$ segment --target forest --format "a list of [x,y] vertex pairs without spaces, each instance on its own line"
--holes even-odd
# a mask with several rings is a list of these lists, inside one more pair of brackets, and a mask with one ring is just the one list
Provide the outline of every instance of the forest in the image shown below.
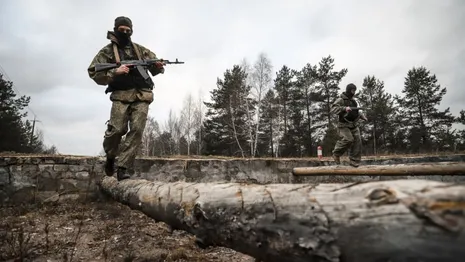
[[[293,69],[284,65],[274,74],[272,63],[266,54],[260,53],[254,63],[250,65],[246,59],[225,71],[223,77],[216,80],[216,88],[210,92],[210,102],[205,102],[189,93],[183,101],[184,106],[178,113],[171,111],[167,121],[161,124],[152,118],[148,119],[140,152],[143,156],[200,155],[246,157],[311,157],[317,155],[317,147],[322,146],[324,156],[329,156],[338,138],[336,116],[330,113],[330,106],[345,89],[340,83],[347,74],[349,69],[335,70],[335,60],[330,54],[314,64],[308,63],[301,69]],[[387,91],[383,80],[368,74],[363,80],[362,86],[358,86],[356,99],[369,121],[361,123],[361,129],[364,155],[409,154],[431,154],[441,152],[456,152],[465,150],[465,130],[458,127],[465,124],[465,110],[461,110],[459,115],[454,116],[447,107],[444,111],[439,109],[447,88],[441,86],[435,74],[424,67],[412,67],[405,75],[403,88],[401,94],[392,94]]]
[[[307,63],[302,69],[294,69],[284,65],[275,73],[271,61],[265,53],[260,53],[254,63],[250,63],[245,59],[225,70],[224,75],[216,79],[216,87],[209,93],[209,102],[190,93],[184,98],[182,109],[178,112],[170,111],[168,118],[163,124],[152,117],[148,117],[139,153],[142,156],[200,155],[246,157],[312,157],[317,155],[317,147],[322,146],[324,156],[329,156],[338,138],[336,116],[330,113],[330,106],[345,89],[341,84],[349,69],[335,70],[335,60],[330,54],[316,63]],[[404,77],[404,84],[401,94],[392,94],[387,91],[383,81],[374,75],[365,75],[362,85],[357,87],[356,100],[369,120],[360,124],[363,146],[363,155],[414,154],[429,154],[441,152],[456,152],[465,150],[465,128],[465,112],[463,108],[458,115],[452,115],[450,108],[438,109],[448,88],[441,86],[435,74],[425,67],[411,67]],[[24,112],[31,98],[27,96],[16,97],[13,84],[0,76],[0,152],[9,152],[53,154],[59,152],[55,145],[48,147],[44,144],[40,130],[34,131],[34,124]]]

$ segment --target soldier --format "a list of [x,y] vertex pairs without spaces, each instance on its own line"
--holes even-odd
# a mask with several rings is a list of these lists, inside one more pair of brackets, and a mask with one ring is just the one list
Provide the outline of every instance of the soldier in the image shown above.
[[[105,93],[111,93],[110,98],[112,104],[110,118],[107,122],[107,128],[104,134],[103,147],[106,154],[105,173],[109,176],[114,175],[115,163],[115,159],[118,155],[117,177],[118,181],[130,178],[128,169],[133,167],[136,154],[141,143],[143,132],[145,128],[149,106],[153,101],[153,83],[147,84],[141,76],[132,72],[129,67],[122,65],[117,68],[102,72],[95,72],[95,64],[100,63],[118,63],[123,60],[157,59],[156,55],[151,51],[139,44],[132,42],[131,37],[133,33],[133,28],[132,21],[126,17],[120,16],[115,19],[114,30],[107,33],[107,38],[111,42],[102,48],[93,59],[88,69],[89,77],[95,81],[98,85],[108,85]],[[164,72],[164,63],[160,62],[149,68],[150,73],[154,76]],[[124,142],[119,149],[119,147],[123,135],[126,135]]]
[[359,126],[359,120],[361,119],[367,121],[366,116],[357,109],[354,108],[358,107],[357,103],[353,97],[355,94],[357,87],[351,83],[347,85],[346,90],[331,106],[331,112],[338,115],[338,133],[340,138],[337,142],[333,151],[333,157],[336,163],[340,165],[340,156],[344,154],[349,149],[350,166],[358,167],[361,161],[361,138]]

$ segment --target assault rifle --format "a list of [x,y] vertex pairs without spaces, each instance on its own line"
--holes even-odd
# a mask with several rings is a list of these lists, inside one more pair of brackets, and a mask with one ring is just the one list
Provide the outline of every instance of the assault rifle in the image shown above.
[[[349,112],[345,111],[343,113],[343,118],[348,122],[353,122],[348,120],[347,119],[347,115],[348,117],[350,110]],[[364,110],[364,108],[362,107],[350,107],[351,110]]]
[[122,65],[126,65],[131,70],[135,69],[139,75],[143,78],[148,85],[152,87],[153,86],[153,82],[147,72],[147,69],[152,66],[157,62],[161,62],[165,64],[184,64],[184,62],[178,61],[177,57],[176,60],[172,61],[161,59],[157,59],[135,60],[124,60],[119,63],[99,63],[95,64],[95,72],[99,72],[117,68]]

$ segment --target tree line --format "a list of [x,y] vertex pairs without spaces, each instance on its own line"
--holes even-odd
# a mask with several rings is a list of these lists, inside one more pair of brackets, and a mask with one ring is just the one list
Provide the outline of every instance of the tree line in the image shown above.
[[[348,73],[347,67],[336,71],[334,59],[330,54],[314,64],[307,63],[303,68],[296,70],[284,65],[274,74],[272,63],[266,54],[260,53],[252,65],[246,59],[228,69],[216,81],[216,88],[210,91],[210,101],[203,101],[202,96],[186,95],[180,112],[170,111],[167,122],[161,124],[152,117],[148,118],[139,154],[147,156],[192,155],[236,156],[243,157],[295,157],[316,156],[318,146],[322,146],[324,155],[329,156],[337,140],[336,117],[330,113],[330,106],[345,88],[340,83]],[[401,94],[392,94],[386,91],[383,81],[372,75],[367,75],[358,89],[356,97],[369,121],[361,124],[364,155],[384,154],[435,153],[439,151],[457,152],[465,150],[465,130],[454,127],[455,123],[465,125],[465,110],[454,116],[447,107],[444,111],[439,109],[447,89],[441,86],[435,74],[425,67],[411,67],[404,78],[404,84]],[[39,153],[58,153],[55,146],[44,146],[42,134],[27,117],[26,109],[30,101],[28,96],[16,97],[12,82],[6,80],[0,73],[0,152]]]
[[[261,53],[252,65],[246,59],[226,70],[222,78],[217,78],[216,87],[209,93],[211,101],[207,102],[190,94],[186,97],[181,111],[177,114],[171,110],[168,119],[162,126],[154,119],[149,117],[144,134],[140,155],[151,156],[186,155],[206,155],[252,157],[297,157],[316,156],[318,146],[322,146],[324,155],[329,156],[338,138],[336,116],[330,113],[331,104],[346,89],[340,85],[348,71],[347,67],[336,71],[334,57],[328,55],[315,64],[307,63],[303,68],[296,70],[284,65],[273,75],[273,67],[268,55]],[[358,87],[356,98],[369,120],[361,124],[363,151],[364,155],[387,154],[437,153],[439,151],[453,152],[465,150],[465,129],[454,128],[454,124],[465,124],[465,110],[455,117],[448,108],[442,110],[438,109],[447,90],[439,84],[437,76],[425,67],[411,67],[404,78],[404,84],[401,94],[392,94],[387,91],[382,80],[373,75],[367,75],[363,80],[363,85]]]
[[36,127],[34,121],[29,120],[27,119],[28,115],[25,109],[28,107],[30,100],[30,96],[22,96],[18,97],[14,90],[13,82],[6,80],[2,74],[0,74],[0,152],[30,153],[47,154],[55,154],[58,152],[55,146],[48,147],[44,144],[42,131]]

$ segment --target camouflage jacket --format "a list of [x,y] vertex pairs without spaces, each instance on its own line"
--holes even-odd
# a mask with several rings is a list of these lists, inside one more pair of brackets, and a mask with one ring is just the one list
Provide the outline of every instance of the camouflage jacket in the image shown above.
[[345,120],[346,121],[341,121],[341,116],[346,112],[345,109],[348,106],[354,106],[350,104],[353,103],[357,104],[353,98],[351,98],[347,97],[343,92],[340,97],[337,98],[335,102],[331,105],[331,109],[330,109],[332,114],[336,114],[338,117],[338,127],[347,127],[352,128],[360,126],[360,120],[365,117],[363,113],[359,111],[358,117],[353,121],[352,122]]
[[[93,59],[87,70],[89,77],[99,85],[108,85],[112,80],[115,73],[116,69],[113,69],[101,72],[95,72],[94,69],[96,63],[116,63],[116,59],[114,54],[113,45],[118,43],[114,33],[109,31],[107,34],[107,38],[111,42],[102,48]],[[129,102],[140,101],[153,102],[153,94],[152,90],[146,89],[130,89],[128,90],[117,90],[112,92],[110,96],[110,100],[115,101]],[[134,44],[140,51],[141,57],[145,59],[157,59],[157,56],[151,51],[140,44],[134,43]],[[158,69],[154,67],[149,69],[150,73],[154,76],[161,73],[164,73],[164,69]],[[123,48],[126,55],[134,55],[130,46]]]

